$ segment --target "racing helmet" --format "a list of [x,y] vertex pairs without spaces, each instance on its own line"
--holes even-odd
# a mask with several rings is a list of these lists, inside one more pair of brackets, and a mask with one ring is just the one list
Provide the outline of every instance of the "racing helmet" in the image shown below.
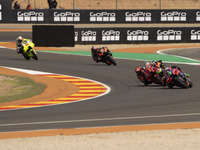
[[23,38],[22,36],[19,36],[17,39],[18,42],[22,42]]
[[159,74],[163,71],[162,68],[158,68],[156,71],[157,74]]
[[97,50],[99,48],[96,46],[92,46],[91,50],[94,51],[92,50]]
[[145,62],[145,67],[151,66],[149,65],[152,64],[148,61]]
[[152,61],[151,65],[154,66],[156,66],[158,64],[154,61]]
[[141,68],[140,67],[136,67],[135,70],[136,73],[141,71]]

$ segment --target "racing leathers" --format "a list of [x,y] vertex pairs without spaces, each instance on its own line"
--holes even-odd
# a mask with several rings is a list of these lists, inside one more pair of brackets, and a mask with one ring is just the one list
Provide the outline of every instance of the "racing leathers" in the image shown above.
[[22,41],[17,40],[16,43],[16,49],[18,54],[21,53],[23,53],[24,49],[23,43],[24,44],[25,44],[29,41],[30,42],[32,41],[30,39],[26,39],[24,37]]
[[93,60],[97,62],[97,63],[100,62],[105,62],[105,57],[109,52],[112,57],[112,54],[111,54],[109,49],[106,47],[100,47],[100,48],[93,50],[95,49],[91,49],[92,53]]
[[162,85],[165,86],[166,86],[166,83],[170,81],[167,80],[170,80],[172,75],[175,74],[176,74],[176,72],[182,76],[185,77],[186,76],[187,77],[191,76],[190,75],[183,72],[183,70],[181,70],[181,68],[177,66],[170,66],[172,67],[167,67],[164,71],[164,76],[162,78]]

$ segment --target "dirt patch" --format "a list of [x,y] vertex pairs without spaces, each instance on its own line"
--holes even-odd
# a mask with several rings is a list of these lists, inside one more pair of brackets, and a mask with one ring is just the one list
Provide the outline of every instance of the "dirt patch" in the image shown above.
[[79,90],[79,88],[73,84],[60,80],[57,79],[40,76],[35,75],[31,75],[24,73],[8,69],[0,67],[0,74],[11,75],[24,77],[28,77],[32,79],[36,82],[38,82],[42,83],[46,85],[46,89],[45,90],[41,95],[37,95],[33,97],[26,99],[19,100],[11,102],[1,103],[0,102],[0,106],[15,105],[31,103],[35,102],[51,100],[52,99],[64,97],[77,93]]

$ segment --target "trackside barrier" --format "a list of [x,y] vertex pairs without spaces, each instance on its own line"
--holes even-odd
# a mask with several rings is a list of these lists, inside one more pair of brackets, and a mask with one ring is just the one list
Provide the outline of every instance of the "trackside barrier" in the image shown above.
[[43,24],[47,23],[56,24],[94,24],[113,23],[111,24],[118,23],[200,23],[200,10],[188,10],[184,9],[178,10],[76,10],[54,9],[36,9],[28,10],[24,9],[18,10],[13,10],[11,4],[11,0],[0,0],[0,23],[33,23],[38,24],[36,23]]
[[126,44],[141,43],[145,44],[152,43],[199,43],[200,41],[200,27],[171,27],[169,28],[75,28],[75,43],[78,44]]

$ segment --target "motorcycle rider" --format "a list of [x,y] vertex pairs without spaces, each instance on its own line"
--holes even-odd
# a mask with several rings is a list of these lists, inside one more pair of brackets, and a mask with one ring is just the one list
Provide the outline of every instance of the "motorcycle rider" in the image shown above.
[[27,43],[28,41],[31,42],[31,40],[30,39],[26,39],[21,36],[17,36],[19,37],[16,39],[16,49],[18,54],[20,53],[24,53],[23,52],[24,47],[23,49],[23,43]]
[[159,61],[153,61],[152,63],[155,67],[165,69],[166,67],[162,62],[162,60],[157,60]]
[[[141,68],[142,67],[136,67],[135,71],[137,75],[137,76],[139,79],[141,75],[146,80],[145,85],[149,84],[150,83],[154,82],[154,78],[155,74],[159,74],[160,78],[163,76],[163,68],[165,68],[165,66],[162,62],[162,60],[158,60],[160,61],[153,61],[151,62],[147,61],[145,62],[145,66]],[[156,79],[155,81],[157,81]]]
[[92,46],[91,51],[94,62],[95,60],[98,64],[98,62],[105,62],[104,57],[104,55],[107,55],[108,53],[112,56],[111,52],[110,51],[107,47],[99,47],[99,48],[95,46]]
[[166,83],[169,78],[170,78],[173,73],[173,72],[177,72],[177,70],[181,72],[178,73],[182,76],[189,77],[190,75],[183,72],[183,70],[181,70],[181,68],[175,65],[173,65],[173,66],[165,68],[164,72],[164,76],[162,78],[162,85],[165,86],[166,86]]
[[93,60],[97,62],[98,60],[98,47],[96,46],[92,46],[91,51],[92,56]]

